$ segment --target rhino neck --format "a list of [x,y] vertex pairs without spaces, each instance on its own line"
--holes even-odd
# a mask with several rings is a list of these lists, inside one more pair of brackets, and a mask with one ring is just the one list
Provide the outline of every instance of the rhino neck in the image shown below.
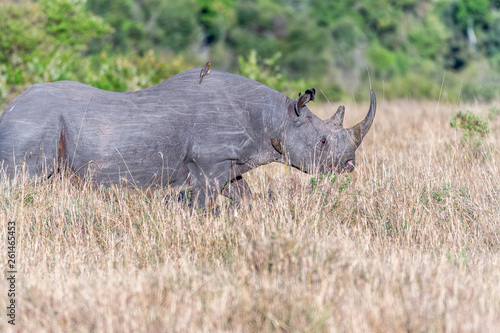
[[263,157],[261,165],[276,162],[285,163],[285,157],[278,147],[284,142],[286,132],[286,128],[289,122],[288,110],[290,104],[294,102],[283,94],[283,98],[277,101],[277,102],[273,107],[268,109],[263,112],[263,130],[262,143],[259,154]]

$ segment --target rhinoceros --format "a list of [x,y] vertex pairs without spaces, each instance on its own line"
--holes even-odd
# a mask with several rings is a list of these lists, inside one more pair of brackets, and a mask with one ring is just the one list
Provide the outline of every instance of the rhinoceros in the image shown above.
[[10,103],[0,117],[0,159],[4,172],[11,176],[17,173],[20,166],[31,176],[50,177],[64,167],[99,184],[125,183],[137,187],[160,186],[180,187],[192,193],[194,204],[203,207],[219,193],[233,198],[252,194],[241,174],[260,166],[273,162],[281,162],[307,172],[352,172],[355,166],[355,151],[371,127],[376,111],[376,97],[372,90],[369,110],[364,120],[351,128],[343,128],[344,106],[340,107],[330,119],[323,121],[313,114],[305,104],[314,99],[315,89],[308,89],[295,100],[263,84],[238,75],[213,70],[199,83],[200,68],[183,72],[147,89],[123,93],[104,91],[78,82],[64,81],[35,84]]

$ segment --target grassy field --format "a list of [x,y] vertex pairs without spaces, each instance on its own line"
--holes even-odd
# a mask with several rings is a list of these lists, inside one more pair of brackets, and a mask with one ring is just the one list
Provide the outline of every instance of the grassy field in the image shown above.
[[[0,279],[1,332],[182,332],[191,331],[398,332],[491,332],[500,330],[500,115],[489,105],[445,105],[434,102],[384,102],[381,97],[374,125],[357,153],[357,170],[348,175],[313,177],[279,165],[262,167],[245,175],[253,190],[252,207],[245,206],[235,209],[223,198],[218,198],[219,214],[191,213],[180,204],[161,201],[169,190],[139,191],[123,188],[94,188],[86,184],[74,185],[67,177],[43,183],[20,179],[0,181],[0,253],[0,269],[7,271],[7,221],[15,221],[17,234],[16,326],[8,325],[6,316],[8,280]],[[485,119],[490,115],[490,134],[484,138],[481,147],[461,144],[463,133],[450,127],[450,119],[460,110],[469,110]],[[368,105],[346,105],[346,126],[364,118]],[[312,105],[311,109],[324,118],[333,113],[333,107]]]

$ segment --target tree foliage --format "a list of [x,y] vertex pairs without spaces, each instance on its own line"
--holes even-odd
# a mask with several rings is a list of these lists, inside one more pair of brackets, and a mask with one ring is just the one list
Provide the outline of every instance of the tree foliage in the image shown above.
[[[312,81],[339,96],[341,86],[347,96],[366,90],[369,80],[374,88],[384,89],[386,98],[410,95],[414,97],[435,98],[443,93],[452,99],[456,96],[489,99],[499,97],[495,84],[500,78],[494,75],[500,67],[500,0],[281,0],[277,1],[267,0],[56,0],[22,1],[4,0],[0,4],[0,98],[8,99],[10,88],[47,80],[75,79],[108,89],[127,90],[143,86],[133,76],[139,72],[156,81],[144,83],[149,85],[166,78],[159,75],[199,65],[210,59],[216,69],[245,72],[251,64],[270,76],[262,79],[278,89]],[[118,70],[123,59],[130,70]],[[151,62],[151,68],[131,69]],[[443,82],[443,76],[449,77],[451,82]],[[273,66],[266,65],[272,60]]]

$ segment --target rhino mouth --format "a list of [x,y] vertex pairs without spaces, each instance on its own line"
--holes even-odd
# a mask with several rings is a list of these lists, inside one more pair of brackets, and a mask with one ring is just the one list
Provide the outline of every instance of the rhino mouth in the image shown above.
[[355,161],[351,159],[352,160],[348,160],[346,163],[346,166],[351,169],[354,169],[355,167]]
[[347,160],[341,168],[343,172],[347,172],[349,173],[353,171],[354,171],[355,167],[355,161],[352,159],[348,160]]
[[[331,164],[325,164],[319,167],[316,171],[317,172],[325,173],[329,174],[333,172],[344,173],[349,173],[353,172],[356,167],[356,164],[354,159],[350,159],[345,161]],[[311,173],[313,172],[309,172],[307,173]]]

